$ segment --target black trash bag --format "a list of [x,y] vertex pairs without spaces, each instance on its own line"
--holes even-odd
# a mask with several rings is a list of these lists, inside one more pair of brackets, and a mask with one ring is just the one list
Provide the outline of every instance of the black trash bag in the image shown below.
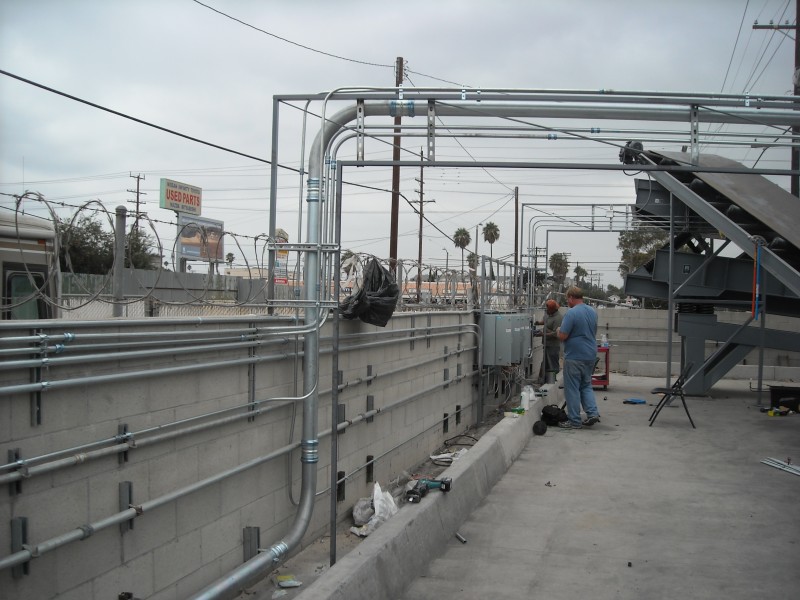
[[567,421],[568,417],[566,412],[555,404],[543,406],[541,421],[550,426],[556,426],[561,422]]
[[392,315],[400,296],[400,290],[389,270],[383,266],[373,257],[364,270],[362,285],[358,291],[344,299],[339,305],[340,313],[343,318],[350,319],[358,318],[368,324],[385,327]]

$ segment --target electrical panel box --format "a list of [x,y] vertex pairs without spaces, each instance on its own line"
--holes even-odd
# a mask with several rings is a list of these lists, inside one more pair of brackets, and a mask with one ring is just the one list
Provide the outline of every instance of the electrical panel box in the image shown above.
[[486,313],[482,325],[483,365],[492,365],[507,366],[520,363],[529,355],[531,346],[529,320],[528,315],[514,314],[500,314]]

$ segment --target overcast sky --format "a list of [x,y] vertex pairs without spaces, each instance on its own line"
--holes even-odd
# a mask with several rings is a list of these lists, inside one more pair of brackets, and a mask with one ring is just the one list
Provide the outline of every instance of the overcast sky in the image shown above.
[[[792,93],[793,40],[779,32],[752,29],[753,22],[795,22],[794,5],[787,0],[580,0],[546,1],[408,0],[404,2],[207,0],[203,4],[189,0],[3,0],[0,4],[0,70],[175,131],[265,160],[271,157],[272,95],[315,93],[348,86],[394,86],[394,59],[404,57],[408,74],[405,86],[429,86],[534,89],[593,89],[780,94]],[[174,213],[158,207],[159,179],[165,177],[203,188],[203,216],[223,220],[230,235],[253,236],[268,230],[269,165],[141,125],[0,74],[0,208],[14,206],[12,194],[39,191],[64,214],[95,198],[111,209],[132,200],[137,181],[128,175],[142,174],[143,208],[154,221],[166,247],[172,244]],[[476,225],[490,221],[499,225],[500,239],[492,249],[494,257],[512,255],[514,240],[513,188],[518,187],[521,203],[581,204],[634,202],[633,181],[622,173],[485,171],[476,168],[425,172],[425,215],[450,237],[461,226],[474,233]],[[389,201],[386,193],[349,190],[344,206],[343,247],[384,257],[389,256]],[[603,273],[603,283],[618,283],[616,234],[553,233],[548,236],[549,252],[567,252],[588,269]],[[513,161],[518,148],[504,142],[443,139],[437,141],[437,159],[468,160],[474,156]],[[299,177],[281,169],[277,222],[296,240]],[[288,108],[281,111],[281,163],[294,168],[300,164],[301,119]],[[424,261],[440,264],[461,259],[451,240],[428,224],[424,229]],[[615,162],[617,150],[587,143],[564,145],[551,145],[550,157]],[[417,259],[418,217],[409,205],[401,205],[399,257]],[[400,190],[409,199],[417,199],[419,170],[405,169]],[[383,190],[391,187],[390,170],[374,168],[360,179]],[[784,167],[789,158],[772,151],[761,163]],[[368,143],[367,155],[386,159],[385,145]],[[403,147],[418,154],[420,142],[407,138]],[[307,140],[315,135],[320,122],[311,120]],[[752,165],[755,152],[734,156]],[[226,244],[240,263],[246,253]],[[561,214],[580,214],[582,209],[562,207]],[[531,241],[525,233],[520,243],[525,253]],[[340,157],[354,158],[354,143]],[[215,12],[208,5],[253,27]],[[482,241],[479,252],[490,253]]]

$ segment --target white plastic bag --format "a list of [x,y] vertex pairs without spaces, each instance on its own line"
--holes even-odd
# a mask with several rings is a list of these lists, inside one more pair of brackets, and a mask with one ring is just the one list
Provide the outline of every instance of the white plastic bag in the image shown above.
[[358,527],[366,525],[375,513],[372,503],[373,503],[372,498],[360,498],[354,506],[352,511],[354,524]]
[[373,489],[372,503],[374,508],[375,513],[366,524],[360,527],[351,527],[349,531],[361,537],[365,537],[371,533],[384,522],[396,514],[398,509],[393,497],[388,491],[382,491],[380,485],[376,482]]

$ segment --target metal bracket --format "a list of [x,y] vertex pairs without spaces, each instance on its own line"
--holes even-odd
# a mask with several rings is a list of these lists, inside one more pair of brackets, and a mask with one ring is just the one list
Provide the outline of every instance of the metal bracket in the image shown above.
[[409,334],[410,340],[410,350],[413,351],[414,349],[414,340],[416,332],[415,327],[415,316],[410,317],[410,328],[411,330]]
[[366,460],[366,483],[374,483],[374,455],[367,455]]
[[448,433],[449,431],[449,413],[444,413],[443,415],[442,428],[442,433]]
[[[127,440],[129,431],[128,424],[124,423],[118,425],[118,438],[121,443]],[[123,464],[128,462],[128,450],[118,453],[118,464]],[[127,504],[124,506],[127,507]]]
[[342,502],[346,499],[345,489],[346,479],[346,475],[345,471],[337,471],[337,486],[336,493],[338,502]]
[[692,105],[690,113],[690,125],[691,129],[690,134],[690,140],[691,162],[694,166],[699,164],[699,109],[697,105]]
[[258,555],[260,546],[260,527],[247,526],[243,528],[243,562],[246,562],[257,555]]
[[[20,472],[23,478],[27,476],[27,467],[21,457],[21,451],[20,448],[8,449],[8,464],[17,463],[17,471]],[[22,480],[18,479],[9,483],[8,486],[9,495],[13,497],[22,493]]]
[[[27,517],[16,517],[11,519],[10,525],[11,527],[11,554],[24,550],[28,540],[28,521]],[[11,571],[13,579],[20,579],[25,575],[29,575],[30,560],[25,563],[12,567]]]
[[[364,136],[365,126],[364,122],[365,118],[365,106],[363,98],[357,101],[356,121],[357,141],[357,160],[362,161],[364,160]],[[402,99],[402,90],[399,95]]]
[[436,121],[435,100],[428,100],[427,121],[427,157],[429,161],[435,161],[435,149],[436,127]]
[[[367,395],[366,400],[366,411],[369,412],[374,410],[374,395]],[[374,419],[373,415],[365,418],[365,423],[373,423]]]
[[[341,424],[346,422],[346,405],[342,403],[337,405],[337,425]],[[338,435],[340,436],[345,434],[348,428],[345,428],[340,430],[337,428]]]
[[[119,489],[119,511],[121,512],[129,509],[133,504],[133,486],[131,481],[123,481],[118,483]],[[122,534],[134,528],[134,519],[130,519],[119,524],[120,532]]]
[[443,371],[443,375],[444,375],[443,379],[445,383],[445,388],[449,387],[449,383],[450,379],[449,374],[449,368],[445,368]]
[[426,342],[427,348],[431,348],[431,333],[432,317],[429,313],[427,316],[426,338]]

